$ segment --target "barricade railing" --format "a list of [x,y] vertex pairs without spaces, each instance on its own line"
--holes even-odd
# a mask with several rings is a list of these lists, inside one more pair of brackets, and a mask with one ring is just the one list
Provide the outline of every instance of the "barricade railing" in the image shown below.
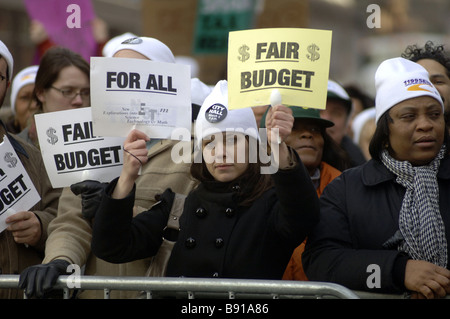
[[[148,299],[173,296],[190,299],[199,298],[225,298],[229,299],[250,298],[269,298],[273,299],[288,298],[318,298],[359,299],[358,295],[347,288],[335,283],[270,280],[232,279],[177,278],[141,277],[83,276],[76,277],[76,283],[73,276],[59,276],[54,289],[62,289],[63,298],[68,299],[73,289],[88,290],[104,290],[104,299],[108,299],[112,290],[141,292],[141,296]],[[0,288],[18,288],[19,280],[19,275],[0,275]]]

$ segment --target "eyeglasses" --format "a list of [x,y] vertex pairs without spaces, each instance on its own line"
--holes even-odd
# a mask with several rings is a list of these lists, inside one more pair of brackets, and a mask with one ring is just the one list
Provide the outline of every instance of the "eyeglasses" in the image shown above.
[[55,87],[52,86],[50,87],[60,92],[64,97],[70,99],[74,99],[78,94],[84,100],[85,100],[89,99],[90,95],[90,89],[86,88],[87,89],[82,89],[79,91],[76,90],[72,88],[64,89],[59,89]]

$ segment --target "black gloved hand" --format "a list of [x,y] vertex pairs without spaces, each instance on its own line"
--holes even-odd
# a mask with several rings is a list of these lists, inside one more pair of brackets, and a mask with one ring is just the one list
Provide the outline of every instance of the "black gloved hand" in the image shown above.
[[44,298],[46,294],[52,290],[59,276],[67,274],[67,268],[70,264],[69,262],[61,259],[56,259],[46,264],[43,264],[31,266],[22,271],[20,275],[19,284],[19,288],[24,289],[25,294],[29,298],[35,297],[40,298]]
[[90,220],[95,217],[96,211],[100,204],[102,197],[103,190],[110,184],[108,183],[102,183],[97,181],[91,180],[86,180],[71,185],[70,187],[72,192],[76,195],[81,195],[82,201],[82,214],[85,218]]

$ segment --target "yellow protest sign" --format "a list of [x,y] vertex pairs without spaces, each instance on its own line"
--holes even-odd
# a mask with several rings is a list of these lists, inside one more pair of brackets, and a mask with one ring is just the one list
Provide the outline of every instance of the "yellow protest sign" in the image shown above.
[[229,109],[235,109],[256,106],[269,105],[271,93],[274,89],[278,89],[282,97],[282,104],[287,105],[321,109],[325,109],[326,103],[332,36],[332,32],[328,30],[305,29],[299,28],[272,28],[268,29],[256,29],[230,32],[229,36],[228,59],[228,79]]

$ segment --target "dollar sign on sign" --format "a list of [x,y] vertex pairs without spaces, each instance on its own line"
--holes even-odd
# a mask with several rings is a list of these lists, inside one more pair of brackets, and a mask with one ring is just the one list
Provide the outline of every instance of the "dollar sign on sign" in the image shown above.
[[8,167],[12,168],[16,167],[17,161],[18,161],[16,157],[13,156],[13,153],[9,152],[8,152],[4,154],[4,159],[8,164],[9,162]]
[[241,61],[244,62],[249,59],[250,55],[247,51],[249,50],[249,48],[248,46],[244,44],[239,48],[239,52],[240,56],[237,58]]
[[50,144],[55,145],[58,140],[58,137],[53,133],[56,133],[56,130],[54,128],[50,127],[51,128],[47,129],[46,133],[49,138],[47,140]]
[[307,58],[311,60],[313,62],[319,59],[320,58],[320,54],[317,52],[315,52],[320,50],[320,49],[316,44],[312,44],[308,46],[307,49],[310,54],[307,55]]

